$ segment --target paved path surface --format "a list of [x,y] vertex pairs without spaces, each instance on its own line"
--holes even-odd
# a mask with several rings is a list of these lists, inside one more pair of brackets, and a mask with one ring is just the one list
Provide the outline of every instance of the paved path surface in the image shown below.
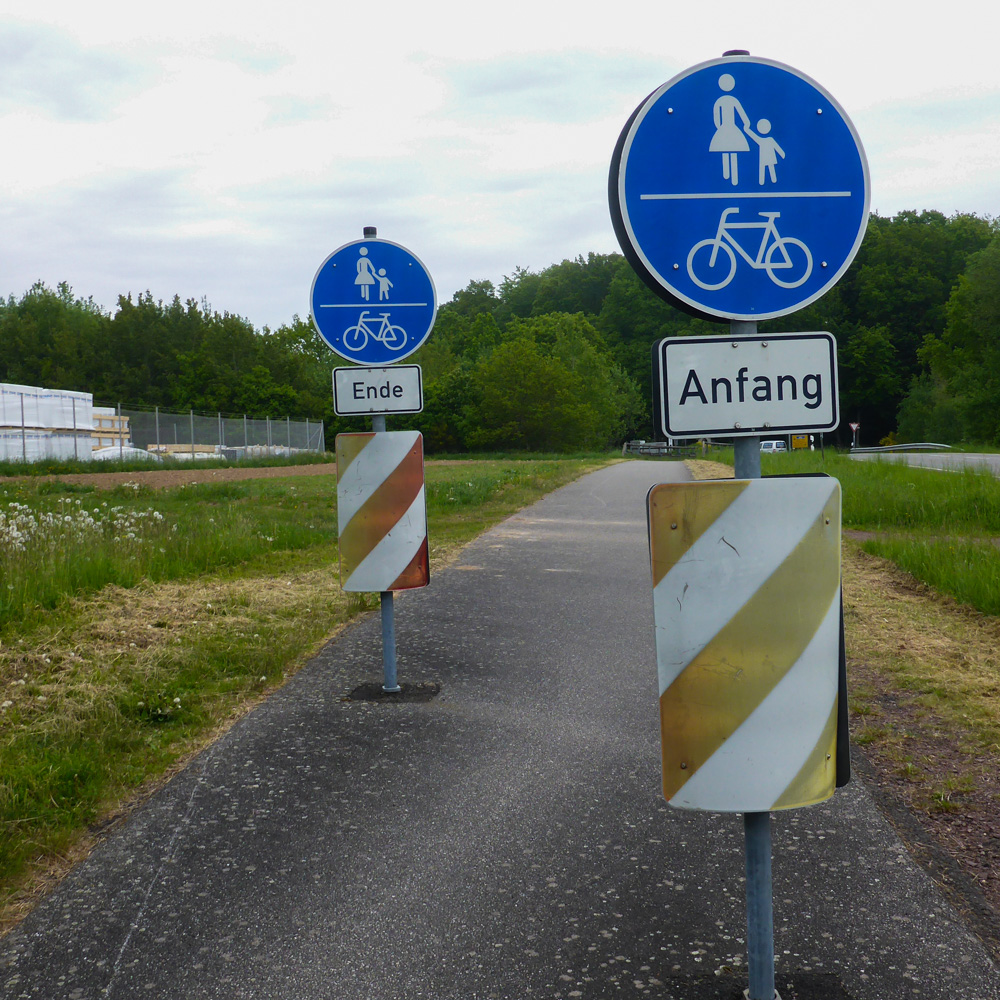
[[[644,997],[733,1000],[745,986],[742,829],[739,817],[670,811],[660,798],[655,661],[644,508],[647,486],[685,472],[678,464],[632,462],[601,471],[555,493],[483,536],[428,588],[397,599],[401,680],[440,682],[436,700],[392,705],[344,700],[357,685],[381,676],[378,621],[370,616],[342,634],[284,688],[207,752],[124,825],[0,946],[0,996],[49,1000],[243,998],[278,1000],[441,1000]],[[1000,976],[986,953],[908,855],[858,780],[823,806],[774,816],[777,984],[783,1000],[931,998],[938,1000],[1000,999]]]

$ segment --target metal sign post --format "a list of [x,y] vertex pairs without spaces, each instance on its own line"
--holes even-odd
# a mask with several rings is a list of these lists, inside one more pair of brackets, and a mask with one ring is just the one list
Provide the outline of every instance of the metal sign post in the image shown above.
[[429,574],[422,436],[417,432],[386,432],[386,413],[421,412],[423,405],[420,366],[388,367],[417,350],[429,335],[436,315],[437,301],[433,281],[421,262],[404,247],[378,238],[375,227],[364,227],[362,240],[340,247],[325,259],[314,278],[310,296],[312,321],[318,333],[334,351],[358,367],[334,369],[334,411],[339,415],[372,415],[372,434],[339,434],[336,441],[338,530],[341,585],[344,591],[380,593],[383,659],[383,691],[398,693],[393,591],[428,585]]
[[[813,805],[831,797],[844,778],[839,762],[848,738],[840,723],[846,699],[841,680],[840,487],[827,476],[792,476],[662,484],[652,487],[648,498],[664,798],[672,807],[742,814],[746,848],[747,944],[750,1000],[775,1000],[771,876],[770,812]],[[743,471],[752,445],[741,444],[736,460]]]
[[[773,904],[770,812],[747,812],[743,816],[745,849],[748,970],[749,981],[748,1000],[779,1000],[774,980]],[[739,479],[761,479],[760,436],[748,436],[734,439],[734,478]],[[733,321],[729,325],[733,336],[757,334],[757,322]]]
[[[664,796],[676,807],[743,812],[746,850],[749,1000],[780,1000],[774,988],[770,810],[807,805],[833,794],[832,761],[843,752],[831,727],[837,713],[837,657],[844,661],[839,596],[840,486],[794,487],[781,483],[753,486],[761,478],[760,433],[790,430],[832,431],[838,424],[835,344],[828,334],[776,336],[752,345],[758,321],[784,316],[817,300],[843,276],[862,242],[868,223],[870,184],[866,157],[855,128],[832,96],[803,73],[782,64],[735,50],[676,75],[646,98],[629,118],[614,149],[608,185],[611,218],[622,250],[641,279],[660,297],[695,316],[729,322],[731,356],[718,368],[724,345],[683,345],[675,337],[656,346],[655,417],[668,438],[712,432],[734,437],[735,484],[706,484],[714,499],[686,508],[684,496],[650,491],[649,509],[664,757]],[[782,791],[741,773],[736,762],[755,758],[772,779],[789,756],[770,737],[794,739],[804,731],[792,705],[771,717],[770,728],[743,724],[781,657],[757,626],[762,616],[738,608],[720,633],[717,628],[719,584],[762,571],[794,533],[787,524],[803,512],[783,511],[787,523],[775,522],[766,546],[757,537],[777,509],[795,497],[814,514],[800,538],[809,538],[809,558],[788,556],[782,576],[768,579],[759,603],[798,600],[812,593],[808,640],[822,636],[823,657],[801,657],[795,667],[819,666],[821,684],[800,688],[801,700],[822,691],[821,736],[808,743],[803,771]],[[726,521],[725,547],[700,550],[696,566],[684,554],[730,505],[755,511],[755,519]],[[717,562],[731,557],[733,529],[741,532],[740,568]],[[745,660],[728,685],[719,685],[726,666]],[[711,624],[710,635],[700,647],[693,634]],[[744,491],[772,504],[733,500]],[[789,791],[808,772],[811,782]],[[699,577],[706,567],[719,578]],[[739,747],[723,752],[731,737]]]
[[[380,591],[380,612],[382,635],[383,665],[383,690],[388,693],[399,693],[401,689],[397,680],[396,640],[395,633],[393,591]],[[372,430],[376,433],[387,431],[385,415],[373,415],[372,420]]]

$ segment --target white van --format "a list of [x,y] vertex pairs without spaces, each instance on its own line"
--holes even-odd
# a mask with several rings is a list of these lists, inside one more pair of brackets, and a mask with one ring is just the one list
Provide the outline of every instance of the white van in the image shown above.
[[786,442],[782,440],[766,440],[761,442],[760,447],[760,452],[770,454],[787,452]]

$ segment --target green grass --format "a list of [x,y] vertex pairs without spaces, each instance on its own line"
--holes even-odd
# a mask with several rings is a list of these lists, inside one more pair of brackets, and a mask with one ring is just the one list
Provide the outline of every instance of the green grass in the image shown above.
[[250,480],[238,483],[211,483],[156,492],[142,486],[120,486],[110,491],[87,490],[54,482],[25,481],[0,488],[0,638],[13,623],[32,621],[70,597],[92,593],[110,584],[128,588],[144,581],[176,580],[255,562],[274,553],[328,546],[336,541],[336,524],[330,482],[326,477],[303,477],[293,480]]
[[845,454],[826,449],[826,453],[801,451],[772,456],[762,456],[762,475],[823,472],[838,478],[843,488],[843,522],[846,527],[868,530],[920,530],[1000,534],[1000,482],[987,472],[976,468],[955,472],[944,472],[909,467],[902,463],[887,461],[855,461]]
[[819,452],[798,452],[761,458],[763,474],[825,472],[841,481],[843,497],[843,527],[879,533],[861,544],[865,551],[888,559],[934,589],[985,614],[1000,615],[1000,552],[993,540],[1000,537],[1000,480],[978,467],[950,473],[921,469],[890,461],[853,461],[849,456],[828,450],[824,456]]
[[992,541],[972,539],[934,539],[891,536],[867,540],[862,543],[862,548],[869,553],[888,559],[910,574],[942,593],[985,614],[1000,616],[1000,552]]
[[[87,829],[205,739],[238,710],[278,683],[348,618],[378,605],[372,595],[344,595],[337,584],[335,478],[321,476],[249,480],[180,487],[159,492],[127,486],[105,491],[34,480],[0,485],[0,511],[18,503],[38,522],[50,514],[53,524],[24,552],[0,551],[0,730],[0,899],[12,900],[31,887],[33,867],[70,849]],[[426,466],[426,485],[432,569],[485,528],[607,460],[601,459],[481,460]],[[135,538],[123,545],[103,521],[115,507],[117,518],[143,517]],[[62,528],[56,518],[81,518],[83,510],[102,525],[82,533]]]

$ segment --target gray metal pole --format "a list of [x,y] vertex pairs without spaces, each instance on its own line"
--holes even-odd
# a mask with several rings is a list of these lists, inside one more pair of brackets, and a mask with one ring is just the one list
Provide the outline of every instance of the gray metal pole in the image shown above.
[[[389,693],[396,693],[401,691],[397,678],[396,647],[394,619],[393,593],[390,591],[380,592],[384,677],[383,690]],[[376,433],[382,433],[386,431],[386,415],[372,415],[372,430]]]
[[388,693],[399,693],[401,689],[397,681],[396,646],[394,620],[394,612],[393,595],[391,591],[381,592],[381,613],[384,679],[383,684],[383,690]]
[[119,401],[117,405],[118,427],[119,440],[120,444],[120,461],[123,461],[124,436],[124,427],[121,412],[121,405]]
[[25,421],[24,398],[24,393],[21,391],[20,396],[21,422],[22,438],[22,459],[25,464],[27,460],[26,453],[26,438]]
[[190,430],[190,442],[191,456],[193,461],[195,455],[194,430],[193,409],[189,410]]
[[[771,869],[771,843],[770,814],[766,812],[744,813],[745,856],[746,860],[747,939],[749,985],[748,1000],[775,1000],[773,925],[773,899]],[[734,473],[736,479],[761,479],[760,436],[736,438],[734,445]],[[757,324],[753,321],[731,321],[730,331],[733,336],[757,334]]]
[[769,812],[744,813],[746,869],[748,971],[749,975],[749,1000],[772,1000],[776,997],[774,965],[772,881],[771,876],[771,836]]
[[75,460],[79,460],[78,448],[77,429],[76,404],[75,397],[71,397],[73,417],[73,430],[74,452],[74,456]]
[[290,420],[290,416],[286,414],[286,433],[288,454],[291,455],[291,443]]

